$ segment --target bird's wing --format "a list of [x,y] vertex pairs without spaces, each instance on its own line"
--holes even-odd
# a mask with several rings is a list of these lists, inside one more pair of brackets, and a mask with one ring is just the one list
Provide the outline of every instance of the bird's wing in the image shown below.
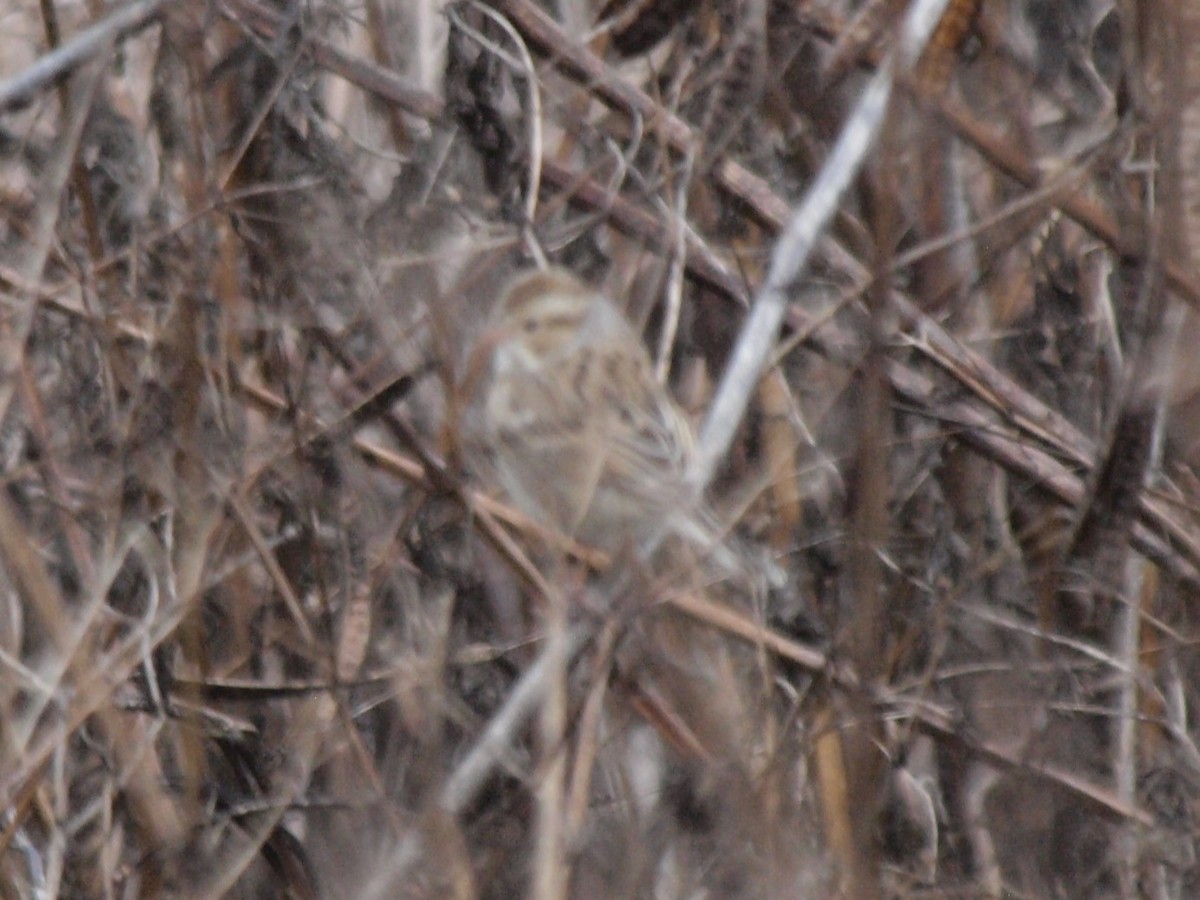
[[615,480],[672,502],[679,502],[678,492],[693,449],[692,433],[685,416],[665,391],[653,379],[649,359],[642,353],[634,354],[610,354],[604,362],[601,389],[609,439],[606,449],[608,476]]

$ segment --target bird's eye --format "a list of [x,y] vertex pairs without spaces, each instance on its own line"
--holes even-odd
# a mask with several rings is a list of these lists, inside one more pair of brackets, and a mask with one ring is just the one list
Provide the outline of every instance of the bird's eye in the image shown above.
[[537,320],[532,318],[524,321],[523,326],[525,333],[531,333],[536,332],[539,326]]

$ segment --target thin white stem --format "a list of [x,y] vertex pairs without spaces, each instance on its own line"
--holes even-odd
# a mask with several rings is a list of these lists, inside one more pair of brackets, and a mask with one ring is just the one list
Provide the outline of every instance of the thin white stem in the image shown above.
[[906,72],[919,56],[949,0],[917,0],[907,15],[898,60],[890,55],[871,79],[842,130],[832,153],[780,234],[773,251],[768,275],[754,298],[751,311],[742,328],[699,439],[698,450],[687,481],[698,496],[710,482],[720,459],[724,456],[745,413],[751,395],[771,354],[793,285],[801,277],[817,241],[834,216],[842,196],[855,179],[882,126],[895,80],[897,65]]
[[687,258],[687,229],[686,225],[687,201],[694,165],[694,150],[690,147],[681,170],[679,182],[676,186],[676,202],[673,214],[675,236],[666,295],[666,303],[655,365],[655,378],[661,385],[666,383],[670,365],[670,361],[677,334],[682,304],[683,276]]

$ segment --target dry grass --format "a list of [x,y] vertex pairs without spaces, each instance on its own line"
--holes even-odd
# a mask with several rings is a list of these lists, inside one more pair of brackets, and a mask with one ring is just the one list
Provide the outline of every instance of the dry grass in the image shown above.
[[[1197,894],[1196,593],[1200,586],[1196,304],[1199,300],[1195,98],[1200,92],[1200,15],[1191,6],[1094,0],[930,3],[643,2],[412,0],[85,3],[0,1],[0,809],[0,897],[1161,897]],[[631,553],[611,561],[511,509],[496,489],[475,420],[483,365],[470,351],[506,273],[544,257],[620,299],[698,429],[703,454],[695,473],[755,576],[714,585],[701,561]]]

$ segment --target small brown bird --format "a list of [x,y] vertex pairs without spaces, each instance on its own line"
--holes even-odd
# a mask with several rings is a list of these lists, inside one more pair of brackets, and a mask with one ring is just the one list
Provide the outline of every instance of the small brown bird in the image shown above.
[[684,414],[653,376],[651,362],[637,334],[609,300],[560,268],[521,273],[504,290],[490,337],[492,376],[485,398],[485,438],[493,451],[500,481],[516,506],[584,543],[612,553],[674,536],[701,549],[712,545],[715,533],[689,495],[683,480],[693,449],[693,435]]
[[[688,588],[709,590],[714,575],[738,582],[744,573],[684,481],[693,452],[693,436],[686,417],[656,378],[640,337],[609,299],[562,269],[520,273],[503,289],[492,327],[476,349],[475,362],[490,362],[490,377],[483,393],[483,433],[498,479],[514,504],[527,514],[613,556],[640,553],[654,575],[699,576]],[[719,882],[721,877],[705,853],[720,845],[724,872],[737,870],[752,854],[759,815],[751,775],[745,763],[758,732],[749,725],[755,708],[747,699],[751,670],[722,634],[664,603],[648,602],[633,609],[614,653],[613,714],[605,741],[607,763],[623,767],[622,784],[641,786],[629,808],[642,809],[642,826],[658,817],[698,818],[680,830],[676,854],[696,843],[695,872]],[[645,751],[637,721],[647,722],[662,739],[662,753]],[[682,797],[651,815],[657,797]],[[623,725],[629,728],[624,756],[616,736]]]

